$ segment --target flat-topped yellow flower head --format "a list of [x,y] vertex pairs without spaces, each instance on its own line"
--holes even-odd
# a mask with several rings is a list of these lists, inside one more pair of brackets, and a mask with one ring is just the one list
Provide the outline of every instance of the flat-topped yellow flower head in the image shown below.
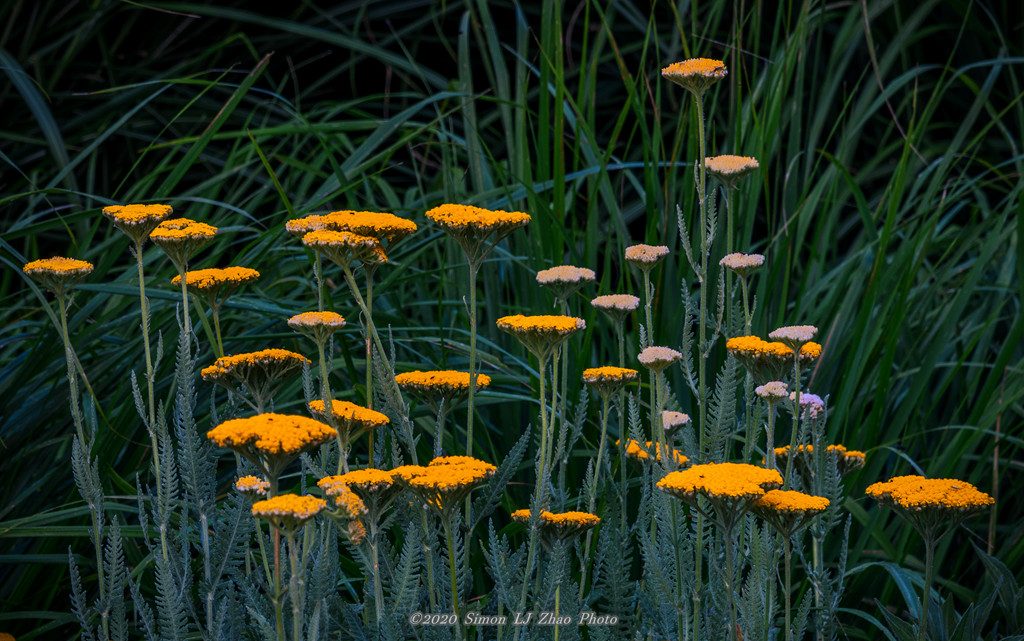
[[109,220],[121,231],[131,238],[140,247],[159,224],[173,215],[173,210],[171,206],[160,204],[129,204],[127,205],[115,205],[104,207],[102,211],[104,216]]
[[320,214],[314,214],[305,217],[291,220],[286,222],[285,228],[288,233],[299,238],[303,237],[309,232],[326,228],[323,220],[324,216]]
[[311,311],[301,313],[290,317],[287,322],[289,327],[312,340],[319,345],[326,343],[330,336],[341,329],[346,325],[346,320],[342,315],[331,311]]
[[600,310],[604,313],[614,322],[618,325],[621,325],[629,315],[639,307],[639,298],[628,294],[611,294],[596,297],[591,301],[591,305],[595,308]]
[[427,211],[426,216],[455,240],[466,254],[471,265],[478,265],[492,246],[516,230],[529,224],[531,218],[527,213],[485,209],[479,207],[456,204],[442,204]]
[[665,410],[661,412],[662,426],[666,433],[671,435],[681,427],[691,423],[691,418],[688,414],[677,411]]
[[87,261],[63,257],[51,257],[51,258],[32,261],[23,266],[24,273],[48,289],[58,297],[62,297],[64,293],[91,273],[95,267]]
[[[642,443],[634,439],[629,439],[625,445],[625,453],[628,458],[643,463],[652,463],[656,461],[661,462],[667,458],[665,454],[670,449],[665,445],[649,441]],[[671,461],[676,465],[681,467],[686,466],[690,462],[689,458],[674,448],[671,451]],[[617,446],[621,441],[616,441]]]
[[358,235],[372,237],[388,243],[389,247],[393,247],[396,243],[417,231],[417,225],[413,222],[390,213],[342,210],[327,214],[322,217],[323,228],[338,231],[347,231]]
[[[587,512],[573,511],[558,513],[542,510],[538,518],[538,525],[544,533],[558,539],[565,539],[582,533],[600,524],[600,518]],[[528,527],[531,517],[531,512],[527,509],[520,509],[511,514],[512,519]]]
[[[828,463],[836,465],[841,477],[845,477],[855,471],[863,468],[866,461],[866,455],[862,452],[848,449],[842,444],[830,444],[825,449]],[[804,486],[809,486],[815,471],[815,466],[813,460],[814,446],[802,444],[796,447],[796,453],[793,460],[795,468],[801,475],[804,480]],[[788,445],[783,447],[774,448],[777,464],[782,468],[788,465],[788,461],[790,457],[790,449]]]
[[773,405],[779,401],[789,398],[788,385],[781,381],[771,381],[755,388],[755,394],[760,397],[766,400],[769,404]]
[[719,60],[703,58],[695,58],[673,63],[661,70],[663,77],[681,86],[698,98],[702,97],[707,89],[727,75],[727,68],[723,61]]
[[497,469],[494,465],[471,457],[461,456],[435,458],[428,466],[405,466],[392,470],[392,477],[409,489],[425,504],[436,510],[444,516],[449,516],[468,495],[475,488],[491,477]]
[[732,155],[721,155],[705,158],[705,168],[710,175],[716,178],[728,189],[734,189],[740,180],[758,169],[759,164],[756,158]]
[[825,511],[830,505],[829,499],[800,492],[775,489],[767,492],[755,502],[751,509],[758,516],[765,520],[784,536],[791,536],[811,522],[813,517]]
[[[219,307],[232,294],[244,285],[254,281],[260,277],[259,271],[244,267],[229,267],[227,268],[215,268],[186,271],[185,280],[187,290],[195,295],[204,297],[212,307]],[[182,276],[178,275],[171,280],[173,285],[180,286]]]
[[266,495],[270,487],[270,483],[261,477],[248,475],[239,478],[234,485],[236,490],[247,497],[251,501],[255,501],[257,497]]
[[513,315],[499,318],[496,323],[499,329],[515,336],[524,346],[541,360],[545,360],[554,348],[559,346],[575,333],[586,329],[586,324],[582,319],[569,316],[540,315],[536,316]]
[[693,466],[685,470],[670,473],[657,483],[656,487],[698,508],[698,496],[705,496],[713,506],[719,522],[727,530],[740,519],[753,503],[765,495],[767,491],[780,487],[784,481],[778,471],[741,463],[709,463]]
[[392,472],[378,469],[369,468],[358,470],[354,470],[344,474],[326,477],[318,481],[318,486],[330,496],[331,488],[337,485],[345,485],[357,492],[364,501],[380,493],[384,493],[394,488],[395,484]]
[[272,413],[264,413],[248,417],[232,419],[221,423],[206,434],[217,446],[233,450],[257,465],[258,469],[271,481],[271,492],[276,490],[275,482],[282,470],[302,453],[313,449],[335,437],[336,431],[328,425],[307,417]]
[[[403,391],[413,394],[428,404],[435,412],[439,411],[442,401],[444,407],[448,408],[454,404],[459,402],[468,395],[470,384],[470,373],[452,370],[432,370],[407,372],[396,375],[394,380]],[[477,373],[476,378],[476,391],[489,386],[492,379],[487,375]]]
[[625,253],[625,260],[635,267],[643,272],[648,272],[668,256],[669,250],[667,246],[654,246],[643,244],[638,244],[626,248]]
[[955,479],[928,479],[922,476],[911,475],[892,478],[888,481],[873,484],[866,489],[867,495],[892,508],[915,527],[926,540],[937,540],[962,521],[994,504],[994,498],[967,482]]
[[336,231],[328,229],[318,229],[306,233],[302,238],[303,244],[320,253],[339,266],[346,268],[354,261],[358,261],[366,265],[378,265],[387,262],[387,257],[378,240],[374,237],[360,235],[346,231]]
[[326,508],[326,502],[322,499],[310,496],[300,496],[292,494],[285,494],[255,503],[252,507],[252,514],[258,518],[267,521],[276,528],[288,534],[293,534],[299,530],[309,521]]
[[609,366],[584,369],[581,380],[592,387],[603,398],[607,398],[626,385],[637,380],[639,376],[638,370]]
[[745,278],[762,266],[765,261],[765,256],[758,254],[747,254],[740,252],[736,252],[727,255],[721,259],[719,264],[729,269],[742,278]]
[[567,265],[563,265],[542,270],[537,273],[536,278],[537,283],[552,290],[556,299],[565,301],[584,286],[597,280],[594,270]]
[[[793,370],[793,349],[781,342],[764,340],[756,336],[731,337],[726,343],[726,350],[738,359],[752,375],[758,385],[773,381],[783,381]],[[820,344],[808,341],[800,347],[800,356],[801,364],[808,364],[820,356],[822,348]]]
[[179,270],[183,272],[190,258],[213,241],[218,229],[210,225],[185,218],[178,218],[160,222],[149,235],[150,239],[168,255]]
[[217,359],[214,364],[203,369],[201,373],[203,379],[223,386],[240,394],[235,388],[235,384],[244,386],[253,398],[258,409],[264,407],[286,378],[299,372],[304,365],[308,365],[312,362],[300,354],[282,349],[267,349],[254,352],[225,356]]

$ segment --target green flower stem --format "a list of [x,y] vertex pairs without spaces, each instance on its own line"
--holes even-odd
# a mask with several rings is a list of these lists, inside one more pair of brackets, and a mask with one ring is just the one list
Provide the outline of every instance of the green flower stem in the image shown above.
[[919,625],[917,637],[918,641],[925,641],[928,624],[928,614],[934,568],[934,557],[937,538],[930,532],[925,532],[924,535],[926,551],[925,574],[922,599],[921,618]]
[[[697,119],[698,123],[699,171],[698,197],[700,218],[699,230],[701,250],[701,271],[699,275],[700,293],[698,348],[698,372],[699,394],[698,398],[700,430],[698,454],[703,459],[705,455],[707,404],[707,378],[705,353],[707,310],[707,233],[705,143],[704,118],[702,95],[694,94]],[[696,550],[693,637],[699,639],[700,625],[700,592],[702,585],[703,517],[699,512],[697,523],[697,541]]]
[[791,563],[792,549],[791,536],[783,534],[784,556],[785,588],[785,613],[786,641],[793,641],[793,635],[791,621]]
[[774,448],[774,435],[775,413],[775,402],[768,402],[769,411],[766,440],[766,448],[765,453],[766,455],[767,469],[776,469],[776,458]]
[[[373,382],[372,373],[372,357],[370,337],[368,333],[365,338],[366,368],[366,398],[367,408],[373,409],[373,401],[372,386]],[[364,267],[366,274],[366,314],[368,319],[368,323],[372,323],[372,312],[373,290],[372,269],[368,267]],[[372,430],[370,437],[371,443],[371,458],[372,456]]]
[[[142,243],[136,243],[135,248],[139,278],[140,303],[142,322],[142,327],[147,379],[149,423],[148,427],[153,444],[154,455],[157,450],[156,439],[154,428],[155,422],[154,383],[155,377],[151,353],[149,323],[149,307],[145,292],[144,272],[142,256]],[[159,470],[158,461],[154,460]]]
[[799,429],[801,410],[800,404],[801,386],[799,354],[800,350],[795,350],[794,360],[795,396],[793,426],[790,443],[784,480],[786,487],[791,487],[790,479],[792,472],[794,460],[797,453],[796,449]]
[[[469,261],[469,312],[470,334],[469,371],[470,379],[467,402],[467,433],[466,456],[472,456],[473,450],[473,431],[475,418],[474,403],[477,373],[476,368],[477,326],[477,279],[480,262]],[[467,511],[467,521],[472,522],[471,514]],[[467,510],[469,505],[467,497]]]
[[[588,512],[594,515],[596,507],[596,492],[601,473],[601,463],[605,447],[609,408],[609,395],[602,394],[601,434],[599,444],[594,476],[594,482],[591,488],[588,503]],[[593,530],[588,530],[585,545],[585,550],[582,565],[582,574],[579,591],[579,600],[582,601],[585,591],[587,574],[589,567]]]
[[302,637],[302,596],[299,589],[298,580],[300,573],[299,568],[298,555],[294,533],[289,531],[286,535],[288,546],[289,562],[290,566],[289,589],[289,597],[292,608],[292,633],[293,641],[301,641]]
[[[535,492],[537,497],[536,504],[542,511],[545,506],[545,491],[546,485],[544,481],[545,471],[547,436],[548,428],[546,406],[545,374],[548,356],[538,353],[539,367],[539,381],[541,420],[541,449],[539,457],[539,467]],[[518,612],[524,612],[526,605],[526,600],[530,574],[533,569],[536,551],[537,532],[538,528],[535,523],[531,530],[527,561]],[[539,515],[533,515],[531,520],[535,521],[539,519]]]
[[458,619],[455,625],[456,635],[456,640],[461,640],[463,636],[463,631],[461,611],[457,587],[457,575],[456,571],[454,550],[451,531],[452,527],[450,515],[445,515],[442,519],[445,531],[448,552],[450,571],[451,596],[454,613]]
[[[61,334],[64,344],[70,395],[69,401],[73,420],[83,455],[86,463],[83,467],[85,474],[92,474],[91,460],[91,450],[84,436],[84,422],[79,405],[79,396],[77,380],[76,357],[70,339],[67,318],[67,301],[63,292],[58,292],[56,296],[59,306],[61,325]],[[105,597],[105,587],[102,558],[102,540],[98,512],[103,506],[89,504],[92,523],[94,543],[95,547],[98,588],[101,602]],[[106,634],[108,626],[108,620],[104,617],[102,624]],[[99,483],[99,479],[93,479],[93,483]]]
[[[559,384],[557,390],[553,384],[554,395],[552,406],[553,416],[556,416],[556,402],[557,404],[557,415],[559,419],[559,425],[564,426],[566,419],[566,407],[568,391],[568,365],[569,359],[568,342],[564,342],[558,349],[561,366]],[[559,469],[559,487],[564,489],[566,468],[563,462]],[[569,316],[569,307],[566,299],[560,299],[562,316]],[[553,426],[552,434],[556,433]],[[567,458],[568,453],[562,453]]]
[[212,303],[211,306],[215,332],[216,341],[217,341],[216,347],[217,351],[216,354],[219,359],[225,355],[223,346],[221,328],[220,326],[219,315],[220,304]]
[[555,595],[555,607],[554,611],[556,623],[554,627],[554,641],[558,641],[559,635],[559,627],[557,621],[559,615],[560,603],[560,584],[556,586]]
[[314,251],[315,256],[314,267],[314,276],[316,284],[318,307],[318,312],[323,312],[325,308],[323,285],[323,272],[322,257],[320,252]]
[[[186,280],[187,266],[186,262],[179,267],[179,272],[181,289],[183,306],[183,325],[185,334],[190,337],[191,336],[192,328],[190,319]],[[192,345],[190,341],[188,345]]]
[[730,613],[730,638],[734,641],[738,641],[738,637],[736,621],[737,617],[737,608],[735,598],[735,580],[734,557],[732,530],[731,524],[725,531],[725,538],[728,585],[728,594]]
[[274,555],[274,595],[273,599],[275,610],[275,618],[278,641],[285,641],[285,637],[283,617],[283,607],[280,568],[280,531],[272,525],[270,526],[273,531]]
[[[437,604],[436,591],[433,568],[433,552],[431,547],[427,546],[425,553],[427,569],[428,585],[428,597],[432,613],[436,612]],[[429,541],[430,537],[429,524],[428,524],[426,512],[421,512],[423,529],[424,529],[424,541]]]
[[380,625],[382,618],[382,611],[383,600],[381,578],[379,559],[379,552],[378,529],[376,520],[373,520],[369,533],[373,571],[374,589],[376,624],[379,632]]
[[749,296],[748,285],[746,277],[740,277],[741,286],[745,318],[745,335],[751,335],[751,314],[749,302]]

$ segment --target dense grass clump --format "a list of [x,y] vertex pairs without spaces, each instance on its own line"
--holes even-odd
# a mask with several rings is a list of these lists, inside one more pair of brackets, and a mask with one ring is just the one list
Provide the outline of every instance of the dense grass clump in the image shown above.
[[[1015,580],[1024,572],[1024,512],[1017,501],[1024,388],[1021,235],[1024,212],[1019,16],[1003,3],[944,2],[765,5],[761,3],[497,2],[471,1],[281,6],[271,15],[243,3],[6,3],[0,38],[0,137],[4,335],[0,341],[0,628],[25,638],[282,637],[360,637],[492,638],[493,627],[405,625],[411,611],[489,615],[527,609],[614,613],[620,626],[558,627],[560,635],[587,637],[777,638],[791,631],[821,638],[1002,638],[1024,632]],[[208,429],[255,411],[253,385],[230,393],[200,372],[222,357],[271,348],[294,351],[310,360],[268,390],[258,410],[307,417],[313,400],[335,436],[274,472],[205,439]],[[812,464],[785,453],[785,481],[832,501],[791,533],[758,517],[752,503],[721,519],[718,494],[654,489],[682,458],[693,464],[772,461],[765,425],[779,446],[820,443]],[[210,244],[189,255],[187,269],[250,267],[260,273],[226,297],[186,296],[185,266],[156,245],[120,232],[101,210],[131,203],[159,203],[218,229]],[[995,505],[943,536],[921,535],[864,494],[867,486],[902,474],[960,480],[994,497]],[[783,411],[789,397],[771,396],[726,339],[813,324],[821,354],[783,371],[791,391],[820,396],[822,416]],[[389,212],[418,226],[407,238],[379,240],[388,262],[341,259],[285,228],[288,221],[341,210]],[[428,463],[443,454],[475,456],[496,469],[471,468],[456,500],[407,506],[451,470],[334,491],[313,486],[335,472]],[[271,489],[342,500],[308,523],[252,518],[252,496],[233,489],[238,475],[272,476]],[[426,212],[447,203],[529,215],[477,249]],[[565,341],[542,354],[495,322],[516,315],[578,317]],[[21,267],[57,254],[91,262],[93,270],[59,302]],[[672,62],[703,56],[729,69],[697,98],[660,75]],[[399,387],[393,375],[416,370],[472,372],[443,403]],[[728,190],[699,159],[726,154],[756,158],[757,168]],[[610,365],[638,369],[640,383],[590,395],[584,370]],[[389,426],[350,424],[324,410],[329,399],[381,409]],[[294,331],[287,320],[312,309],[345,317],[321,337]],[[536,272],[565,264],[594,271],[572,284],[538,285]],[[607,293],[637,295],[636,310],[605,314],[589,301]],[[626,248],[643,243],[668,249],[649,268],[626,259]],[[748,276],[719,262],[735,251],[765,256]],[[636,358],[657,346],[679,354],[660,372]],[[862,469],[845,469],[827,443],[866,453]],[[554,628],[511,628],[501,633],[553,636]],[[280,574],[266,562],[278,548]]]

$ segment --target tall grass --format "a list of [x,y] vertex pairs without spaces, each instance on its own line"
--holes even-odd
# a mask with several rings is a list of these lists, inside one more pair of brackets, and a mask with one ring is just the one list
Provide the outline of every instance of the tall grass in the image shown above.
[[[422,212],[440,201],[522,209],[535,217],[528,230],[502,245],[480,273],[478,363],[495,380],[489,393],[478,396],[474,452],[497,462],[534,419],[531,361],[517,343],[491,329],[500,311],[543,313],[552,302],[533,282],[535,270],[565,262],[597,269],[599,286],[585,295],[634,291],[619,257],[635,241],[669,245],[673,258],[657,270],[655,335],[676,346],[682,338],[683,295],[697,286],[677,239],[676,206],[692,221],[697,208],[691,177],[697,146],[693,106],[661,80],[658,69],[682,57],[704,55],[725,59],[731,76],[708,95],[711,152],[755,155],[762,169],[733,196],[734,244],[768,255],[767,271],[755,280],[755,334],[798,320],[820,326],[825,355],[810,374],[810,390],[831,397],[827,439],[869,452],[845,505],[862,533],[850,542],[845,608],[870,612],[875,597],[901,611],[898,594],[917,576],[923,546],[906,528],[862,498],[864,485],[894,472],[963,478],[1000,497],[991,523],[972,523],[969,537],[947,538],[936,553],[944,588],[965,603],[977,598],[983,569],[965,539],[987,549],[1019,574],[1024,564],[1021,509],[1012,500],[1018,485],[1022,394],[1021,227],[1024,214],[1020,45],[1009,6],[969,2],[802,4],[778,8],[770,3],[534,3],[451,2],[347,3],[325,10],[305,5],[263,15],[240,3],[100,4],[87,7],[7,1],[0,14],[10,16],[0,36],[3,112],[0,139],[4,326],[0,347],[0,408],[4,484],[0,488],[0,622],[34,639],[71,631],[67,547],[90,569],[87,513],[70,475],[71,425],[66,409],[60,340],[44,308],[45,294],[21,275],[20,265],[33,258],[66,253],[97,265],[70,312],[88,397],[94,398],[100,426],[95,447],[111,515],[135,513],[135,475],[149,479],[149,440],[135,413],[127,374],[141,351],[136,282],[126,241],[98,213],[106,204],[159,200],[224,232],[195,266],[254,265],[263,273],[260,281],[226,303],[221,317],[228,354],[275,346],[304,350],[282,321],[314,301],[308,256],[282,233],[286,219],[344,208],[389,211],[423,222]],[[399,369],[466,366],[469,350],[465,266],[455,243],[427,225],[380,269],[373,318],[394,340]],[[151,247],[142,256],[147,274],[165,274],[167,287],[149,285],[153,325],[172,354],[177,296],[168,259]],[[589,328],[568,376],[615,358],[614,335],[580,299]],[[364,401],[363,354],[353,342],[337,341],[338,397]],[[130,567],[146,566],[141,528],[131,519],[121,528]],[[327,308],[356,316],[344,284],[327,283]],[[159,363],[157,397],[171,405],[173,357]],[[196,424],[207,425],[211,389],[199,386]],[[669,380],[681,410],[697,414],[681,381]],[[583,479],[587,458],[571,456],[568,474]],[[636,327],[627,328],[627,361],[639,351]],[[594,416],[579,448],[593,451],[597,430]],[[512,487],[509,505],[525,505],[529,492]],[[726,252],[722,234],[710,253],[714,262]],[[713,372],[726,358],[722,348],[708,359]],[[280,397],[302,399],[298,382]],[[870,627],[849,636],[878,637]]]

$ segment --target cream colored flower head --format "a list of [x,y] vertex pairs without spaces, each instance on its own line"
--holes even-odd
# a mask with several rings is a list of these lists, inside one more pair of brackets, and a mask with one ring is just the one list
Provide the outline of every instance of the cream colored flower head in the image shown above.
[[799,326],[787,326],[776,329],[769,334],[769,338],[775,341],[781,342],[795,351],[799,349],[806,343],[811,342],[816,335],[818,330],[815,326],[805,325]]
[[642,271],[649,271],[668,256],[669,250],[667,246],[654,246],[642,244],[638,244],[626,248],[625,253],[625,260]]
[[727,255],[721,259],[719,264],[731,270],[742,278],[744,278],[755,271],[763,265],[765,261],[765,256],[760,254],[747,254],[739,252],[735,252]]
[[643,350],[638,356],[638,361],[643,365],[652,371],[659,372],[665,369],[682,358],[682,353],[667,347],[657,346],[651,346]]
[[773,404],[781,400],[789,397],[788,388],[787,384],[781,381],[771,381],[755,388],[755,392],[759,397],[763,398],[771,404]]
[[596,275],[593,270],[569,265],[562,265],[539,271],[536,276],[536,281],[540,284],[551,289],[555,295],[556,299],[566,299],[587,284],[596,281]]
[[695,58],[673,63],[661,70],[663,77],[681,86],[692,93],[698,98],[702,96],[707,89],[727,75],[727,69],[723,61],[719,60],[703,58]]
[[738,182],[743,178],[759,168],[759,164],[756,158],[732,155],[721,155],[719,156],[705,158],[705,166],[709,174],[721,181],[728,188],[735,188]]
[[630,313],[637,309],[640,301],[638,297],[626,294],[613,294],[609,295],[598,296],[591,301],[592,306],[602,311],[614,322],[618,324],[623,323]]

